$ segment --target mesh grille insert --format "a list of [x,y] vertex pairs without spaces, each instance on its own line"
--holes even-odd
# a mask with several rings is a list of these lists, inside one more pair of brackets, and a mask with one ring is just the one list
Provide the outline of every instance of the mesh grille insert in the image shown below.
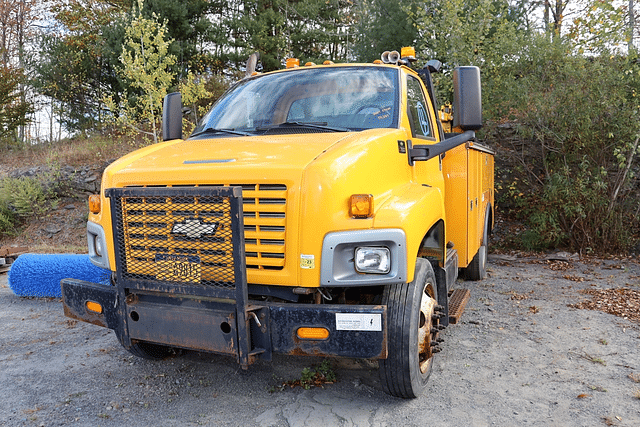
[[135,197],[121,196],[116,199],[115,219],[119,233],[116,240],[123,264],[122,277],[132,280],[149,280],[170,283],[190,284],[221,288],[234,289],[233,241],[232,236],[230,203],[228,198],[215,196],[174,196]]

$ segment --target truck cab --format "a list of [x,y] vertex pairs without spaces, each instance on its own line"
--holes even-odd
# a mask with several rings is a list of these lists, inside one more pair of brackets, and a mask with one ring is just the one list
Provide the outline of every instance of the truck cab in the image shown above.
[[216,103],[190,136],[183,140],[180,94],[170,94],[165,100],[163,124],[164,142],[140,149],[114,162],[104,171],[100,195],[91,196],[87,232],[91,262],[111,272],[110,285],[64,279],[62,284],[65,315],[113,329],[124,348],[143,358],[162,358],[175,347],[232,355],[245,368],[258,359],[271,360],[273,353],[379,359],[382,389],[393,396],[412,398],[422,393],[430,373],[433,355],[439,351],[439,332],[458,316],[469,294],[452,289],[460,270],[471,280],[484,278],[488,238],[493,222],[493,152],[476,142],[474,131],[481,127],[480,79],[477,67],[460,67],[454,70],[454,133],[445,133],[428,69],[416,71],[409,66],[412,61],[399,54],[373,64],[290,64],[287,69],[249,76],[235,84]]

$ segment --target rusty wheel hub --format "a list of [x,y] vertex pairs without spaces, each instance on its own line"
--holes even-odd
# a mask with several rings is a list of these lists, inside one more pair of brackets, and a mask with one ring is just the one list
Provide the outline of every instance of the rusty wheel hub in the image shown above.
[[422,294],[419,317],[418,344],[420,371],[424,374],[429,370],[432,360],[432,342],[435,342],[436,335],[433,320],[436,308],[436,301],[427,293],[428,288],[426,285]]

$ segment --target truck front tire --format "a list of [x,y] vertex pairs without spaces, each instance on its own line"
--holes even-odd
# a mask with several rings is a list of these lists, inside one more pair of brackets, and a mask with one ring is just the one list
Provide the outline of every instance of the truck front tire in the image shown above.
[[436,311],[437,300],[435,275],[431,264],[425,259],[419,258],[416,262],[414,280],[410,283],[395,284],[386,286],[383,296],[383,304],[387,304],[388,322],[388,358],[380,360],[379,372],[382,387],[385,392],[396,397],[407,398],[414,398],[420,395],[426,386],[427,381],[431,372],[433,355],[431,343],[435,340],[438,321]]
[[123,345],[123,347],[133,355],[148,360],[160,360],[170,356],[174,352],[173,348],[162,345],[141,341],[135,341],[131,343],[131,347],[127,348],[123,343],[123,341],[120,336],[120,332],[116,328],[115,332],[119,342]]

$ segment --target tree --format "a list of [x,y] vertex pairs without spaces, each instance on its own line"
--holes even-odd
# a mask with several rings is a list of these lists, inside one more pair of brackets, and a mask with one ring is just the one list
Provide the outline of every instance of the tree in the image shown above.
[[222,13],[226,8],[226,2],[221,0],[208,1],[204,0],[186,0],[178,2],[174,0],[145,0],[142,13],[145,18],[166,22],[167,34],[168,39],[172,40],[168,52],[176,57],[177,76],[184,77],[189,71],[196,72],[211,66],[215,61],[215,55],[210,52],[211,45],[222,42],[213,36],[213,22],[207,17],[211,14]]
[[21,90],[21,86],[24,81],[24,75],[22,70],[6,66],[0,66],[0,139],[5,141],[5,147],[11,139],[16,140],[16,131],[20,126],[24,126],[29,122],[28,116],[32,111],[32,107],[25,101]]
[[2,60],[2,65],[6,67],[11,64],[22,67],[25,50],[25,42],[33,34],[30,30],[36,18],[36,0],[0,0],[0,49]]
[[628,40],[629,33],[625,31],[625,16],[627,11],[620,5],[616,5],[609,1],[605,0],[591,0],[585,3],[581,11],[571,22],[566,35],[576,46],[581,52],[600,53],[618,47],[621,49]]
[[404,46],[414,46],[418,38],[418,31],[415,21],[418,3],[414,0],[393,1],[387,0],[363,0],[356,9],[358,18],[355,27],[357,34],[357,40],[353,47],[354,56],[359,60],[369,62],[379,58],[384,51],[399,50]]
[[329,0],[321,2],[305,0],[294,2],[287,2],[285,6],[285,15],[287,19],[287,54],[309,61],[321,63],[325,60],[340,61],[348,61],[350,50],[354,47],[355,36],[353,27],[356,21],[355,9],[351,0]]
[[148,135],[157,143],[160,131],[158,124],[161,118],[162,102],[174,77],[170,69],[176,62],[176,57],[168,53],[171,41],[165,39],[167,33],[166,22],[161,24],[152,19],[145,18],[142,14],[143,0],[138,0],[137,15],[126,29],[122,54],[120,58],[123,67],[120,72],[122,77],[127,82],[129,89],[127,96],[118,103],[110,96],[105,97],[105,103],[118,123],[129,129]]
[[116,71],[120,65],[119,58],[122,48],[128,5],[126,0],[71,0],[67,2],[54,3],[51,10],[55,19],[54,24],[39,39],[39,54],[32,57],[28,66],[35,72],[31,83],[40,93],[51,98],[56,105],[60,115],[59,120],[69,132],[85,132],[100,129],[102,122],[102,114],[104,107],[102,100],[104,93],[112,94],[118,102],[122,89],[122,83]]

